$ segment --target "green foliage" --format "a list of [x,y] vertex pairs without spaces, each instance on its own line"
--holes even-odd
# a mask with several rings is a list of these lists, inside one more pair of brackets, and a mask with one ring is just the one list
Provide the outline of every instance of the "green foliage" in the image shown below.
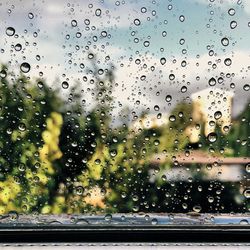
[[[188,144],[188,138],[185,133],[185,129],[192,124],[192,105],[184,102],[178,104],[171,112],[169,122],[163,126],[147,129],[143,129],[138,133],[131,131],[130,126],[126,119],[130,111],[126,109],[120,119],[122,125],[116,127],[112,125],[112,120],[114,77],[114,66],[109,67],[101,78],[98,74],[98,68],[94,62],[92,72],[94,106],[90,109],[85,109],[82,103],[83,98],[78,82],[69,91],[69,97],[65,99],[58,89],[51,88],[42,80],[31,81],[23,75],[16,79],[7,77],[11,74],[5,65],[1,70],[6,72],[6,77],[1,78],[0,87],[0,214],[4,214],[14,210],[18,212],[27,213],[35,212],[47,214],[99,212],[143,212],[162,211],[175,201],[169,196],[174,197],[174,189],[167,179],[163,172],[172,167],[171,162],[172,157],[186,148]],[[217,152],[223,151],[226,155],[249,156],[249,131],[250,111],[248,105],[239,118],[233,124],[228,133],[223,133],[221,127],[217,126],[215,132],[218,139],[213,143],[209,142],[202,129],[200,140],[202,151],[212,147]],[[162,163],[156,163],[152,160],[163,154],[169,159]],[[159,173],[163,178],[152,181]],[[182,188],[177,185],[179,193]],[[143,115],[138,119],[143,119]]]

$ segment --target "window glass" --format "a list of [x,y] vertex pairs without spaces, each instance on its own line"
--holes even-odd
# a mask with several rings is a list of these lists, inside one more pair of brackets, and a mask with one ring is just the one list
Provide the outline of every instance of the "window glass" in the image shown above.
[[[191,216],[209,214],[208,219],[211,223],[237,223],[248,224],[247,214],[250,208],[250,94],[249,72],[250,68],[250,2],[246,0],[149,0],[145,1],[129,0],[71,0],[35,1],[29,0],[1,1],[0,52],[0,210],[2,222],[22,221],[34,214],[53,221],[64,219],[74,223],[78,215],[97,219],[97,224],[116,220],[121,223],[125,221],[136,223],[166,224],[174,220],[184,221]],[[162,213],[170,214],[165,220],[161,217]]]

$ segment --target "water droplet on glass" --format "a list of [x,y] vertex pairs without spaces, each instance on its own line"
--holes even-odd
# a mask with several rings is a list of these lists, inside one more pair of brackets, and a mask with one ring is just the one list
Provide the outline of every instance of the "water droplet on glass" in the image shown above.
[[184,93],[187,91],[187,87],[186,86],[182,86],[181,88],[181,92]]
[[216,111],[214,114],[214,118],[217,120],[221,118],[222,116],[222,115],[221,111]]
[[169,77],[170,80],[174,80],[175,79],[175,75],[174,74],[170,74]]
[[216,84],[216,79],[212,77],[213,78],[210,78],[208,82],[210,86],[215,86]]
[[181,15],[179,18],[180,21],[183,22],[185,21],[185,16]]
[[215,202],[214,201],[214,197],[210,196],[208,198],[208,202],[211,203]]
[[18,129],[22,132],[24,132],[26,129],[26,125],[24,123],[20,123],[18,126]]
[[15,29],[12,27],[8,27],[6,30],[6,34],[9,36],[13,36],[15,33]]
[[160,62],[163,66],[166,62],[166,59],[164,57],[160,59]]
[[154,108],[155,111],[159,111],[160,109],[161,108],[157,105],[155,105]]
[[1,78],[5,78],[7,76],[7,72],[5,70],[1,70],[0,72],[0,76]]
[[84,191],[84,188],[82,186],[78,186],[77,188],[76,186],[76,194],[79,195],[83,195]]
[[172,98],[172,96],[171,95],[167,95],[165,98],[166,102],[171,102]]
[[228,14],[231,16],[233,16],[235,13],[235,9],[231,8],[228,10]]
[[110,153],[111,157],[115,157],[117,154],[117,150],[113,149],[115,150],[111,150]]
[[10,219],[10,220],[15,221],[17,221],[19,217],[18,213],[15,211],[10,211],[8,215],[9,215]]
[[214,132],[212,132],[208,134],[207,138],[209,142],[214,143],[217,139],[217,134]]
[[63,81],[62,84],[62,88],[64,89],[68,89],[69,85],[67,81]]
[[157,225],[158,224],[158,220],[155,218],[153,218],[151,222],[152,225]]
[[225,37],[221,39],[221,44],[224,46],[228,46],[229,44],[229,39]]
[[104,218],[106,222],[107,221],[111,221],[112,219],[112,215],[110,214],[106,214]]
[[22,49],[22,45],[18,43],[19,44],[16,44],[14,48],[15,48],[16,51],[20,51]]
[[249,84],[245,84],[243,87],[243,88],[245,91],[249,91],[250,87],[250,85]]
[[174,115],[171,115],[169,118],[170,121],[173,122],[177,119],[176,118]]
[[244,196],[248,199],[250,198],[250,189],[246,189],[244,192]]
[[76,27],[77,25],[77,21],[76,20],[72,20],[71,23],[72,27]]
[[232,60],[230,58],[226,58],[224,61],[224,63],[226,66],[230,66],[232,64]]
[[197,213],[199,213],[201,211],[202,207],[200,205],[196,205],[193,207],[193,211]]
[[230,23],[230,27],[231,29],[235,29],[237,26],[237,22],[235,21],[231,21]]
[[29,63],[25,62],[21,64],[20,68],[23,73],[28,73],[30,71],[30,67],[31,68]]
[[29,19],[33,19],[34,18],[34,14],[30,12],[29,14],[28,12],[28,17]]
[[146,41],[142,44],[146,47],[148,47],[150,44],[150,42],[148,41]]
[[250,164],[249,162],[246,166],[246,172],[249,173],[250,173]]
[[134,19],[134,24],[137,26],[139,26],[141,23],[139,19]]
[[95,15],[97,16],[101,16],[101,11],[102,13],[101,8],[100,10],[99,8],[95,10]]

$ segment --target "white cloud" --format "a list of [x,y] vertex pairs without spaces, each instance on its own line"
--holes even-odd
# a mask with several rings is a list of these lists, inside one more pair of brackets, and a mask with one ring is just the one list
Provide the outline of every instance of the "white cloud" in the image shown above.
[[206,5],[211,4],[215,5],[216,6],[221,7],[223,9],[227,10],[231,7],[233,7],[237,5],[241,5],[246,13],[249,14],[250,14],[250,1],[248,0],[241,0],[241,2],[237,0],[215,0],[212,2],[209,0],[190,0],[188,1],[193,2]]

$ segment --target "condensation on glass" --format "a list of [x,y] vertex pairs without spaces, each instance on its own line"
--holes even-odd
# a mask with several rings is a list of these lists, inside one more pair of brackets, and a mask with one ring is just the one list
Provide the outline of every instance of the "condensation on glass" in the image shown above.
[[49,222],[92,224],[115,223],[126,224],[211,223],[221,224],[225,223],[248,224],[250,205],[250,75],[250,2],[246,0],[160,0],[140,1],[130,0],[60,1],[25,1],[18,0],[0,2],[0,53],[0,225],[22,222],[30,223]]

